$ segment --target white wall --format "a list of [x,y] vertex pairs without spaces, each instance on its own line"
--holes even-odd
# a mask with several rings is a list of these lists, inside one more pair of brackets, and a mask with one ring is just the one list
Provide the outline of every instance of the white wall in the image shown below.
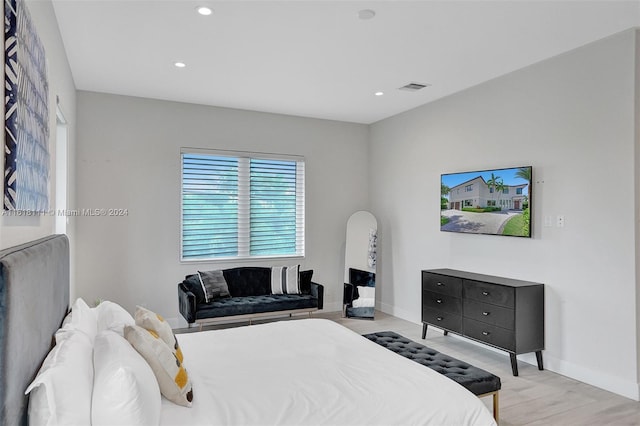
[[[545,367],[555,371],[638,400],[637,369],[635,214],[637,196],[635,186],[635,32],[628,31],[472,88],[449,97],[371,125],[372,210],[379,220],[379,298],[384,311],[416,322],[420,321],[420,270],[447,267],[546,283],[546,334]],[[448,233],[439,231],[439,180],[442,173],[522,166],[533,165],[533,235],[531,239]],[[565,215],[565,227],[543,227],[544,216]],[[531,362],[533,358],[527,355],[520,358]]]
[[[50,136],[49,149],[51,155],[50,176],[50,207],[55,208],[56,136],[56,99],[59,99],[60,106],[68,122],[69,137],[68,141],[69,153],[69,174],[70,182],[74,182],[75,172],[75,122],[76,96],[75,87],[51,2],[50,0],[27,1],[25,1],[32,17],[34,25],[46,52],[49,89]],[[22,217],[0,216],[0,248],[6,248],[55,233],[54,232],[55,217],[46,215],[38,217]],[[71,241],[72,259],[74,251],[74,226],[72,222],[67,229]],[[69,190],[68,202],[72,205],[75,201],[73,184]],[[0,165],[4,171],[4,154],[0,158]],[[71,271],[73,283],[74,273],[74,266],[72,261]],[[0,137],[4,148],[4,129]],[[4,48],[0,56],[4,64]],[[72,284],[72,297],[75,290]],[[0,187],[5,183],[1,181]]]
[[[341,310],[346,221],[353,212],[368,207],[367,178],[367,148],[368,126],[362,125],[103,94],[79,91],[78,98],[77,202],[79,208],[125,208],[130,213],[125,217],[77,217],[78,273],[79,295],[89,301],[99,298],[117,301],[130,311],[138,304],[146,305],[169,319],[178,318],[177,285],[186,275],[197,271],[237,266],[229,263],[195,263],[183,264],[179,263],[180,197],[180,147],[191,147],[303,155],[306,161],[306,258],[301,262],[302,268],[315,270],[313,280],[325,286],[325,310]],[[271,263],[252,261],[241,265],[267,265]]]

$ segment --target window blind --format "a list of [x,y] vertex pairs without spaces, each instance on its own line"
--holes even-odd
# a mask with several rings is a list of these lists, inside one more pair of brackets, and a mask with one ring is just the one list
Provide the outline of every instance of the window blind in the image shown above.
[[286,256],[304,256],[304,161],[300,159],[262,157],[250,154],[241,156],[182,152],[182,232],[181,251],[183,260],[196,260],[218,258],[240,258]]

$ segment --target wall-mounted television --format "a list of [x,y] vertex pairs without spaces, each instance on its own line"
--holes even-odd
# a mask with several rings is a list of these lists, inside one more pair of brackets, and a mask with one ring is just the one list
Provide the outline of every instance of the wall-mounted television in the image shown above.
[[531,237],[532,177],[532,166],[519,167],[444,174],[441,175],[441,204],[440,227],[441,231],[479,234],[501,235],[523,237]]

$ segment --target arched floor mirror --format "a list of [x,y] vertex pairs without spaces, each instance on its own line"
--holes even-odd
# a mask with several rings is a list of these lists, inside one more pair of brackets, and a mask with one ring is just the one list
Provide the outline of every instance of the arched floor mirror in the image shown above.
[[376,267],[377,259],[377,219],[368,211],[358,211],[352,215],[347,222],[343,303],[343,315],[350,318],[358,318],[373,319],[375,310]]

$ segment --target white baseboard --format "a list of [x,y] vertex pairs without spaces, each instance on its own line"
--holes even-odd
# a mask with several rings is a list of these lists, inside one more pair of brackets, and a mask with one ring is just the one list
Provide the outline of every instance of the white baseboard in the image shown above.
[[636,401],[640,401],[640,384],[630,380],[625,380],[615,377],[565,361],[543,353],[545,368],[556,373],[563,375],[588,384],[617,394],[632,399]]
[[333,312],[342,311],[343,307],[342,303],[340,302],[335,302],[327,303],[326,300],[323,304],[323,309],[316,312]]
[[412,312],[406,310],[400,309],[392,305],[380,302],[377,308],[383,312],[398,318],[403,319],[410,322],[421,325],[421,320],[420,316],[417,316]]
[[180,315],[179,316],[170,318],[165,318],[165,321],[170,325],[172,329],[184,328],[188,328],[188,324],[186,320]]

